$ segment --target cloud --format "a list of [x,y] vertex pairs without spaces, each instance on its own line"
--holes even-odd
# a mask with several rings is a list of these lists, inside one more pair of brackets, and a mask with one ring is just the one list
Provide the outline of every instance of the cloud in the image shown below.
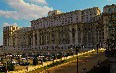
[[33,2],[37,2],[42,4],[46,4],[48,3],[44,0],[30,0]]
[[114,1],[112,0],[106,0],[109,1]]
[[107,1],[112,2],[114,0],[104,0],[102,1]]
[[0,16],[3,16],[7,18],[12,18],[17,19],[21,17],[20,14],[19,15],[17,11],[6,11],[0,10]]
[[3,22],[3,27],[8,26],[18,26],[17,23],[10,24],[6,22],[4,24]]
[[[14,7],[15,11],[6,11],[0,10],[0,16],[5,16],[7,18],[22,19],[27,19],[40,18],[46,15],[47,15],[48,11],[49,11],[53,10],[52,6],[51,8],[47,6],[43,5],[45,6],[41,6],[37,5],[30,3],[32,4],[27,3],[23,0],[7,0],[8,5],[10,5],[13,9]],[[38,0],[39,2],[42,1],[44,2],[44,0]]]

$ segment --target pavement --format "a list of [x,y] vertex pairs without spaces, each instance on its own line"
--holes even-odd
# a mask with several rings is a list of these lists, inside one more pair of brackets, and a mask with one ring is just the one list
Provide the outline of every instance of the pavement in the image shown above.
[[[91,70],[94,66],[96,66],[99,60],[102,62],[103,61],[107,59],[104,54],[105,53],[99,53],[98,56],[96,55],[89,57],[88,57],[81,59],[77,60],[79,61],[78,64],[78,73],[82,73],[84,67],[85,68],[86,68],[87,71]],[[77,73],[77,61],[76,60],[74,61],[60,65],[60,66],[53,67],[47,70],[51,73]]]

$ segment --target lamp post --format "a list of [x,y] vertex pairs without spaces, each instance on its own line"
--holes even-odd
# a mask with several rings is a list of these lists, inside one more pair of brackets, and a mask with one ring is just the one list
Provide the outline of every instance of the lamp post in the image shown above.
[[77,73],[78,73],[78,54],[80,46],[79,45],[77,46],[73,45],[75,46],[71,46],[71,48],[72,48],[75,50],[75,54],[77,54]]
[[96,44],[97,51],[97,55],[98,57],[98,53],[99,43]]
[[78,57],[79,47],[80,49],[79,45],[75,47],[76,51],[75,51],[77,55],[77,73],[78,73]]

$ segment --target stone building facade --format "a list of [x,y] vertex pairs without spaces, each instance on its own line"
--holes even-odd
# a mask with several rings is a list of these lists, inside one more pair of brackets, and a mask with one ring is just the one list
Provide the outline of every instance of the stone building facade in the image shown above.
[[[48,16],[46,17],[38,18],[40,19],[30,21],[31,23],[31,27],[25,27],[21,28],[13,26],[10,26],[4,27],[3,32],[3,50],[14,50],[18,51],[29,50],[33,50],[37,51],[46,50],[46,51],[51,50],[63,51],[69,50],[71,45],[76,45],[76,46],[80,45],[83,49],[95,49],[97,44],[99,43],[102,46],[107,46],[104,44],[104,40],[106,40],[107,36],[107,26],[104,25],[108,24],[107,22],[107,17],[105,16],[105,12],[106,14],[108,10],[108,6],[109,8],[112,6],[116,6],[116,5],[112,4],[114,5],[105,6],[102,14],[100,10],[98,7],[89,8],[82,10],[77,10],[69,12],[64,13],[60,11],[57,10],[51,11],[48,12]],[[9,32],[11,32],[10,30],[5,30],[7,29],[11,29],[11,27],[18,28],[13,30],[12,29],[12,34],[10,33],[10,36],[7,36]],[[7,39],[12,38],[10,41]],[[14,40],[13,38],[14,36]],[[11,40],[11,44],[10,42]],[[115,7],[114,8],[115,10]],[[114,12],[115,14],[115,11]]]
[[[102,15],[104,27],[104,34],[105,32],[104,37],[104,41],[112,42],[112,45],[109,45],[109,47],[108,47],[108,43],[105,44],[106,48],[115,49],[116,49],[116,5],[114,4],[110,5],[108,5],[104,6],[103,14]],[[109,44],[111,44],[110,42]]]
[[104,33],[107,33],[105,34],[104,35],[104,41],[106,41],[106,44],[104,45],[107,49],[105,54],[106,56],[106,58],[107,56],[110,64],[110,73],[116,73],[116,5],[114,4],[111,5],[108,5],[104,6],[103,15],[102,15],[104,27]]
[[23,51],[27,49],[30,50],[31,48],[31,41],[30,43],[31,39],[30,40],[31,36],[31,34],[30,30],[31,32],[31,27],[24,27],[20,28],[22,27],[12,26],[7,26],[3,28],[3,41],[4,47],[3,45],[3,50],[12,51]]

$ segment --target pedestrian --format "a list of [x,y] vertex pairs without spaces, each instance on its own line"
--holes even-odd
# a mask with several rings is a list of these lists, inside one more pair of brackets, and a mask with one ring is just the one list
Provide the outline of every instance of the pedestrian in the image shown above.
[[27,72],[28,70],[28,65],[26,68]]
[[86,67],[85,69],[84,67],[81,73],[87,73]]
[[98,60],[97,65],[97,67],[100,67],[101,60]]
[[41,58],[41,64],[43,67],[43,60]]

